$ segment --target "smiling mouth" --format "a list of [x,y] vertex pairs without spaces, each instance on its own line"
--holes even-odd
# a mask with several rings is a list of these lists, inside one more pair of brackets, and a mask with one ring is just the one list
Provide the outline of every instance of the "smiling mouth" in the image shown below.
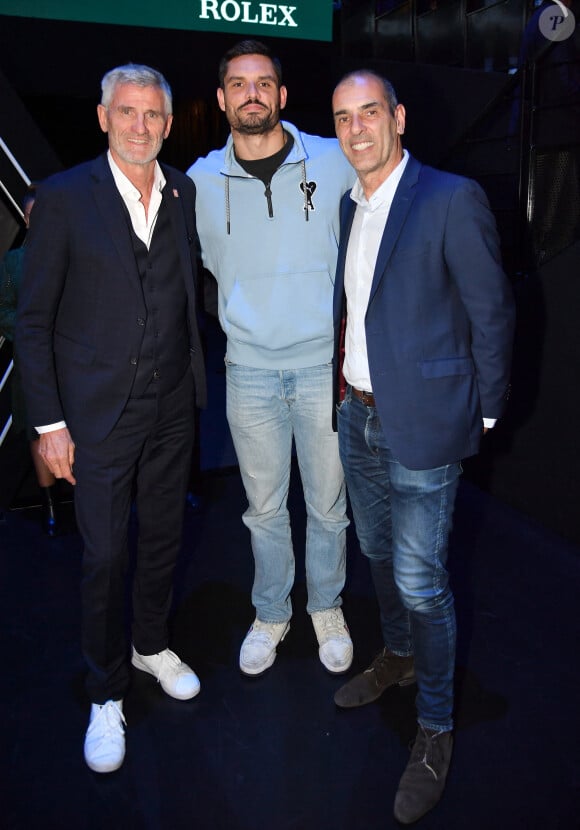
[[373,141],[365,141],[363,142],[358,142],[354,144],[351,145],[351,149],[358,152],[364,150],[373,145]]

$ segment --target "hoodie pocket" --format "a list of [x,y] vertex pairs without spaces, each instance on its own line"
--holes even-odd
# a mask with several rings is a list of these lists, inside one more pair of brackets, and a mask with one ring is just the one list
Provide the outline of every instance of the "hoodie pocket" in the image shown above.
[[298,344],[332,337],[332,304],[333,286],[328,272],[323,271],[264,275],[236,280],[227,302],[225,315],[228,335],[242,342],[275,350],[281,350]]

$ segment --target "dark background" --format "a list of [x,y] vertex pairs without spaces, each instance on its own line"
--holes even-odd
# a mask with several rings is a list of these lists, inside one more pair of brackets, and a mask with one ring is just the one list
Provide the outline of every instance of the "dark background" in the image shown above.
[[[578,320],[580,309],[580,245],[576,239],[541,264],[526,257],[526,229],[521,222],[527,196],[521,189],[520,149],[507,135],[514,99],[514,82],[522,33],[534,6],[525,0],[504,0],[490,5],[478,0],[447,0],[374,3],[369,0],[344,1],[334,14],[334,37],[331,43],[270,38],[269,43],[280,56],[289,93],[285,116],[306,132],[333,135],[330,102],[333,86],[345,71],[362,65],[376,68],[392,80],[407,111],[406,145],[420,160],[477,178],[488,194],[500,228],[506,268],[516,295],[518,318],[511,400],[506,416],[484,442],[480,456],[465,463],[466,475],[480,487],[579,544],[578,497],[580,490],[580,442],[577,437],[580,409]],[[228,129],[215,101],[218,59],[240,36],[5,17],[0,17],[0,133],[31,179],[40,179],[60,168],[92,158],[107,147],[95,117],[102,75],[113,66],[132,61],[156,66],[166,75],[174,91],[174,127],[162,151],[162,159],[184,170],[199,156],[224,143]],[[9,506],[14,497],[14,470],[27,463],[26,452],[7,443],[0,450],[0,507]],[[549,127],[553,122],[550,112],[544,113]]]

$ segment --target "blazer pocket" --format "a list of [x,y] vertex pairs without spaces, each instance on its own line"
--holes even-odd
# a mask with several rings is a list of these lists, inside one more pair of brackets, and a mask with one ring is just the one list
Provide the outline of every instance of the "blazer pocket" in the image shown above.
[[401,247],[396,246],[393,252],[393,258],[398,264],[401,262],[409,262],[420,259],[431,258],[431,246],[430,242],[425,242],[424,244],[404,245]]
[[69,361],[89,365],[93,363],[95,359],[95,349],[80,343],[60,334],[55,331],[54,340],[54,349],[55,353]]
[[470,357],[452,357],[419,362],[419,366],[423,377],[427,379],[431,379],[457,375],[473,375],[475,372],[473,361]]

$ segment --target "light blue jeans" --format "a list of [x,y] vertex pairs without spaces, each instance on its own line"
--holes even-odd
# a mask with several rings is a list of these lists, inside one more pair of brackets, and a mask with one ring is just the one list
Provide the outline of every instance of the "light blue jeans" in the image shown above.
[[456,641],[456,624],[453,599],[446,564],[455,498],[461,470],[459,462],[428,470],[409,470],[399,462],[387,444],[376,409],[365,405],[353,396],[347,386],[346,396],[338,410],[339,443],[356,530],[362,552],[368,559],[379,606],[384,643],[394,653],[404,656],[413,654],[418,687],[417,702],[418,721],[424,727],[437,730],[450,730],[453,725],[453,681]]
[[266,622],[285,622],[293,615],[290,594],[294,582],[295,566],[287,499],[290,479],[292,444],[294,439],[304,494],[307,516],[305,563],[309,613],[339,606],[345,579],[345,556],[347,519],[344,477],[339,457],[337,436],[332,429],[332,366],[328,364],[295,370],[263,370],[230,363],[226,359],[227,395],[227,416],[248,501],[243,520],[250,531],[255,567],[252,601],[259,620]]

